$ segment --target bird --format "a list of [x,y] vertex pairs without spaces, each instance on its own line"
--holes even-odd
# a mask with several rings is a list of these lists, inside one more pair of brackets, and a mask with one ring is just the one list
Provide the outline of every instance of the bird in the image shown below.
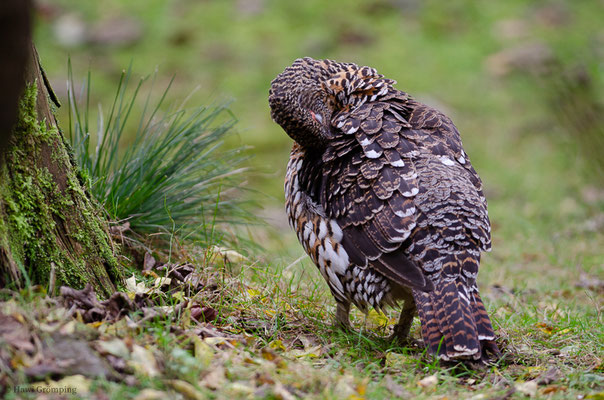
[[387,307],[401,307],[400,319],[393,327],[392,339],[407,343],[414,316],[419,316],[422,337],[428,352],[444,362],[475,362],[487,364],[501,357],[493,328],[476,283],[481,253],[491,249],[490,223],[482,183],[463,148],[459,132],[449,117],[395,87],[397,82],[378,73],[376,69],[351,63],[306,57],[297,59],[271,82],[268,99],[272,118],[294,141],[287,167],[284,186],[286,211],[289,222],[304,249],[325,279],[336,302],[335,323],[349,330],[351,304],[366,313],[372,308],[381,312]]

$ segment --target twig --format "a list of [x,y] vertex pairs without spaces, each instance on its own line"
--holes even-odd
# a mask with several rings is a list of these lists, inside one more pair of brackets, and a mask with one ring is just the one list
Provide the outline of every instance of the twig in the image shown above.
[[56,266],[54,262],[51,262],[50,274],[49,279],[49,284],[48,293],[50,296],[54,296],[54,292],[56,280]]
[[289,269],[297,264],[307,256],[308,255],[304,254],[301,256],[286,267],[284,269],[284,271],[290,270]]

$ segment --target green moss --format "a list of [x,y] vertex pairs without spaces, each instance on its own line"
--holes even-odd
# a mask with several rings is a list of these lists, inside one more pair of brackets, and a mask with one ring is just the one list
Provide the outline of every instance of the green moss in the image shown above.
[[[18,264],[27,266],[27,273],[33,283],[47,284],[52,264],[55,266],[57,285],[68,285],[74,287],[82,287],[87,283],[93,284],[100,295],[109,295],[111,291],[111,281],[120,282],[121,274],[111,244],[96,206],[89,198],[82,186],[65,147],[60,133],[56,127],[47,128],[46,122],[38,122],[36,106],[37,92],[36,85],[32,84],[26,88],[20,104],[19,120],[15,128],[15,145],[7,155],[7,163],[0,168],[2,179],[0,183],[0,247],[9,248]],[[59,174],[66,184],[64,190],[59,190],[57,178],[44,164],[44,155],[52,160],[54,173]]]
[[38,90],[36,84],[26,86],[20,102],[18,122],[13,134],[38,134],[39,126],[36,107]]
[[15,239],[11,234],[10,224],[8,222],[6,218],[6,206],[1,199],[8,198],[7,189],[7,185],[1,184],[4,182],[8,182],[9,177],[7,169],[2,167],[3,163],[0,163],[0,248],[10,250],[10,255],[15,263],[21,271],[24,271],[24,256],[21,247],[14,246]]

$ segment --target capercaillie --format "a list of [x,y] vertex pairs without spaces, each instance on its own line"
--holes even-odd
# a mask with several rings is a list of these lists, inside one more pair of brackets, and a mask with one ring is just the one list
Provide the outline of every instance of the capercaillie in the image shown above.
[[286,209],[289,221],[302,245],[325,279],[337,303],[336,322],[348,328],[351,303],[366,313],[371,306],[378,310],[403,302],[399,321],[394,327],[394,337],[406,339],[416,310],[420,319],[423,338],[430,353],[445,361],[469,360],[485,362],[500,356],[491,322],[480,297],[476,281],[481,253],[491,248],[490,225],[482,183],[463,148],[459,132],[449,118],[437,110],[421,103],[393,86],[396,82],[381,75],[373,68],[328,60],[315,60],[308,57],[296,60],[272,81],[269,98],[272,117],[294,141],[285,179]]

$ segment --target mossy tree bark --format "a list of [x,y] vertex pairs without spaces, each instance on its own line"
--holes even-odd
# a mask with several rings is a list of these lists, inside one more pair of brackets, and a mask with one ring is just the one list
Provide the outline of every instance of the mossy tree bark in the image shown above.
[[18,100],[23,88],[23,74],[28,59],[31,30],[31,21],[32,7],[31,0],[1,0],[0,5],[0,51],[2,58],[0,65],[0,87],[2,91],[0,98],[0,155],[8,145],[11,132],[11,127],[15,124]]
[[59,129],[48,100],[48,92],[43,79],[35,49],[33,45],[25,76],[25,89],[20,101],[18,120],[14,128],[11,142],[0,163],[0,287],[8,286],[21,287],[27,284],[39,284],[54,287],[65,284],[79,289],[87,283],[92,284],[98,294],[105,297],[116,291],[114,284],[121,282],[121,274],[101,210],[90,197],[80,179],[69,150]]

